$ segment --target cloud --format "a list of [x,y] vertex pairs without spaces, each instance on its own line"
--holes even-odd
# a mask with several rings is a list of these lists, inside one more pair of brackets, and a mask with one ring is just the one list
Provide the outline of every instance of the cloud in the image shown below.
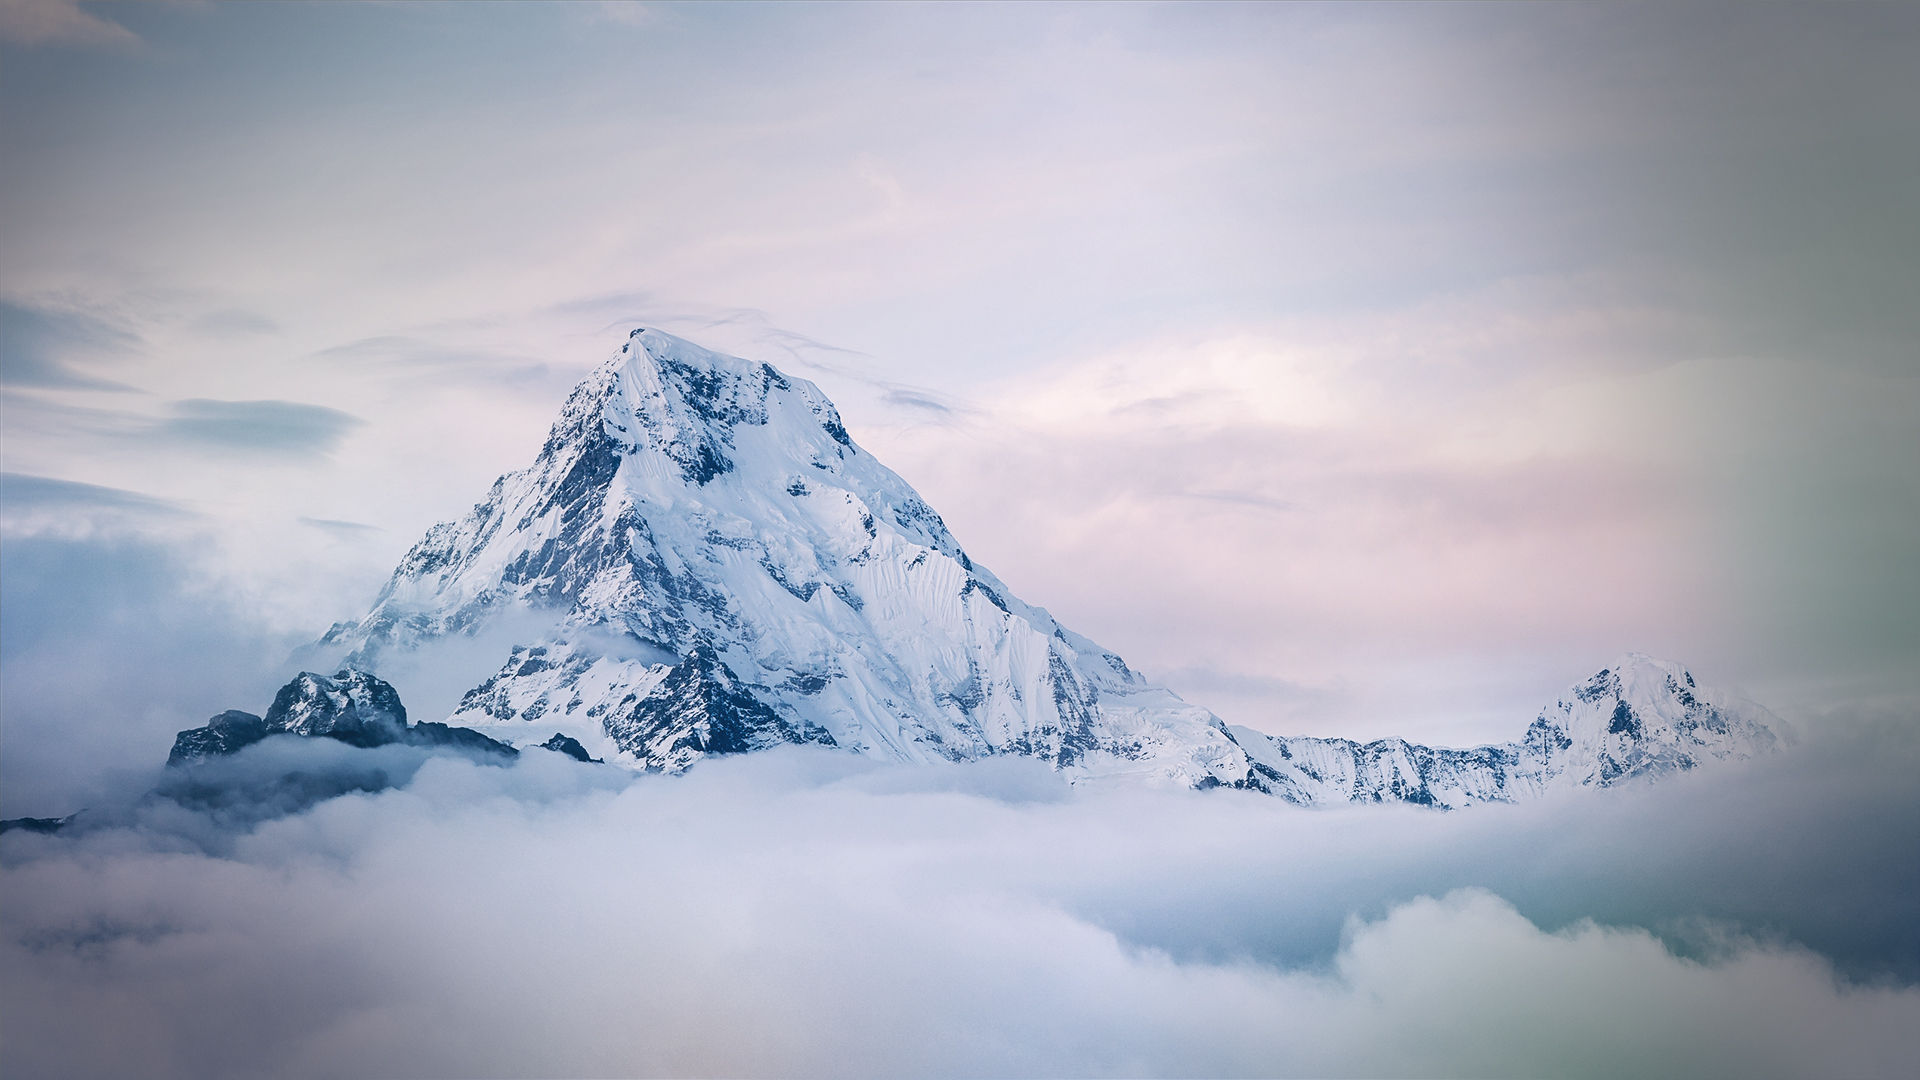
[[1199,688],[1199,700],[1206,700],[1207,692],[1226,691],[1311,701],[1325,696],[1326,691],[1308,686],[1282,677],[1257,675],[1200,666],[1165,671],[1162,676],[1168,685],[1177,689]]
[[628,323],[625,313],[647,309],[657,304],[658,299],[653,293],[642,291],[622,291],[594,295],[553,304],[547,309],[547,313],[563,317],[593,316],[615,319],[602,329],[622,328]]
[[[705,764],[684,778],[640,777],[531,752],[506,768],[447,758],[384,763],[400,786],[371,792],[376,753],[298,744],[280,747],[305,774],[363,790],[261,821],[149,801],[118,825],[51,837],[9,833],[0,845],[0,983],[11,1066],[26,1075],[388,1075],[1566,1075],[1900,1076],[1920,1044],[1908,868],[1816,851],[1843,822],[1887,840],[1914,825],[1915,794],[1884,770],[1854,770],[1854,794],[1815,767],[1448,816],[1394,809],[1311,812],[1231,793],[1070,792],[1035,762],[894,769],[831,751],[779,752]],[[1905,970],[1852,982],[1801,942],[1805,919],[1845,895],[1847,919],[1906,951]],[[1742,894],[1775,920],[1648,927],[1705,912],[1715,894]],[[1827,788],[1844,811],[1775,832],[1810,805],[1765,803],[1806,782]],[[1842,880],[1795,880],[1823,859],[1843,867]],[[265,768],[268,755],[241,756],[229,769]]]
[[27,46],[66,45],[100,48],[124,49],[139,44],[139,39],[123,25],[84,9],[78,0],[0,0],[0,39]]
[[313,357],[326,362],[352,365],[366,370],[383,371],[411,379],[430,379],[442,382],[451,379],[464,379],[490,384],[502,382],[537,383],[550,379],[555,373],[547,363],[532,357],[480,348],[452,346],[428,338],[401,334],[371,336],[320,350]]
[[940,417],[951,417],[963,411],[961,407],[948,403],[928,391],[888,384],[880,399],[887,404],[902,408],[930,413]]
[[356,537],[369,533],[382,531],[376,526],[358,522],[308,517],[303,516],[298,520],[303,524],[330,533],[343,536]]
[[38,806],[85,806],[151,785],[151,770],[163,760],[175,734],[232,705],[259,711],[289,674],[287,656],[302,637],[265,623],[258,597],[232,585],[210,522],[176,504],[114,489],[0,474],[0,499],[9,514],[0,545],[0,719],[0,808],[31,815]]
[[186,512],[178,503],[118,488],[68,481],[47,477],[7,472],[0,474],[0,505],[10,509],[27,510],[39,508],[51,508],[63,511],[82,511],[88,509],[100,509],[172,516]]
[[34,388],[103,390],[126,390],[131,388],[121,383],[91,375],[73,366],[74,356],[92,356],[128,348],[139,341],[134,335],[95,317],[76,312],[31,307],[0,300],[0,385]]
[[1186,491],[1177,493],[1187,498],[1223,503],[1279,513],[1294,512],[1301,508],[1296,503],[1256,493],[1229,491]]
[[682,334],[710,336],[716,331],[726,332],[726,340],[712,347],[724,348],[760,347],[778,349],[793,362],[807,368],[840,371],[843,367],[826,358],[863,360],[871,358],[857,350],[833,344],[774,324],[770,315],[762,309],[736,306],[718,306],[671,300],[644,291],[611,294],[555,305],[547,310],[554,315],[594,314],[612,319],[600,328],[604,331],[650,326]]
[[276,334],[281,330],[280,324],[263,314],[238,308],[225,308],[200,315],[190,323],[192,329],[200,333],[216,337],[244,337]]
[[172,415],[155,424],[156,434],[189,443],[196,443],[227,450],[245,450],[281,456],[316,456],[333,449],[348,432],[364,423],[359,417],[325,406],[278,400],[234,401],[191,399],[171,403]]
[[[139,473],[162,453],[185,451],[204,461],[206,454],[218,454],[237,464],[282,466],[324,460],[347,436],[366,422],[351,413],[318,404],[273,399],[233,401],[193,398],[157,404],[156,411],[93,408],[40,400],[27,392],[0,393],[0,406],[11,429],[29,437],[38,452],[32,459],[43,469],[90,465],[122,473]],[[177,490],[180,479],[176,474],[163,480]],[[206,491],[217,501],[223,493]]]
[[[65,537],[128,536],[144,532],[170,532],[199,520],[199,513],[184,503],[119,488],[11,472],[0,472],[0,531],[10,543],[29,537]],[[32,588],[35,583],[17,578],[7,582],[6,589],[16,592]]]

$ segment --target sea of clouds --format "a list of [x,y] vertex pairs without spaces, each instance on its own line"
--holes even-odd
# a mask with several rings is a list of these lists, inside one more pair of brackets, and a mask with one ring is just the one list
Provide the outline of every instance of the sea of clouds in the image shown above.
[[278,738],[116,806],[94,808],[54,836],[12,830],[0,842],[0,995],[10,1076],[1088,1075],[1901,1075],[1920,1049],[1920,946],[1911,843],[1920,808],[1911,766],[1874,737],[1824,740],[1760,765],[1633,789],[1447,814],[1396,807],[1313,812],[1244,794],[1073,790],[1030,761],[912,769],[806,749],[706,762],[683,777],[642,776],[534,750],[509,765]]

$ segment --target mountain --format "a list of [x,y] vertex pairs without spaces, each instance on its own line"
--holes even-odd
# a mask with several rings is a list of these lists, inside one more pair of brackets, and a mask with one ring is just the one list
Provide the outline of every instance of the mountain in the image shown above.
[[1362,744],[1343,739],[1271,736],[1242,726],[1230,729],[1272,791],[1292,801],[1309,804],[1402,801],[1450,809],[1481,802],[1519,800],[1559,788],[1612,785],[1627,780],[1662,776],[1725,760],[1738,760],[1773,751],[1781,744],[1765,710],[1752,703],[1698,687],[1692,674],[1678,665],[1633,652],[1573,687],[1540,713],[1516,742],[1461,749],[1436,749],[1391,739]]
[[366,617],[333,629],[324,642],[369,671],[447,637],[479,638],[504,621],[533,618],[538,628],[465,696],[450,721],[537,738],[566,733],[600,757],[647,769],[678,770],[704,755],[805,742],[910,762],[957,761],[1008,753],[1037,756],[1079,777],[1128,775],[1186,786],[1247,785],[1255,779],[1250,761],[1219,719],[1140,677],[1119,658],[1022,601],[965,553],[939,516],[904,481],[855,444],[821,390],[770,366],[719,355],[655,330],[640,330],[572,393],[532,466],[501,478],[465,519],[436,526],[408,553]]
[[[389,684],[365,671],[347,668],[330,677],[303,671],[280,689],[264,717],[232,709],[214,716],[202,727],[179,732],[167,763],[176,767],[211,758],[231,755],[274,734],[329,739],[364,748],[400,744],[431,748],[447,748],[500,757],[517,757],[517,749],[474,730],[430,721],[410,725],[397,691]],[[563,746],[549,747],[568,752]]]
[[[1302,803],[1395,799],[1445,806],[1512,797],[1579,780],[1601,784],[1763,750],[1772,737],[1747,713],[1709,703],[1679,670],[1638,656],[1609,669],[1538,720],[1519,744],[1464,751],[1315,739],[1276,739],[1225,723],[1132,670],[1124,661],[1021,599],[965,552],[930,505],[850,438],[834,406],[816,386],[765,365],[714,353],[657,330],[641,329],[572,392],[532,465],[502,477],[464,519],[435,526],[406,555],[366,616],[332,628],[319,645],[365,672],[408,666],[452,644],[508,639],[447,718],[516,742],[565,736],[587,753],[643,770],[680,771],[704,756],[807,743],[906,762],[962,761],[1009,753],[1043,759],[1075,780],[1254,789]],[[1625,707],[1620,729],[1593,735],[1595,709]]]

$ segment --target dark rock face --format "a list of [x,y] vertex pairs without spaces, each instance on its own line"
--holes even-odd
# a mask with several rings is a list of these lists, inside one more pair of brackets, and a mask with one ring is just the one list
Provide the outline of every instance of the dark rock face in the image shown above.
[[557,733],[543,743],[539,744],[539,748],[563,754],[584,763],[602,764],[601,760],[592,757],[581,743],[567,735]]
[[266,737],[270,733],[266,723],[260,716],[237,710],[228,710],[211,718],[204,727],[179,732],[166,764],[171,766],[214,756],[231,754]]
[[71,824],[79,814],[78,813],[56,818],[38,818],[28,817],[0,820],[0,834],[16,830],[40,834],[53,834]]
[[407,726],[405,709],[393,687],[369,673],[348,667],[330,678],[304,671],[279,690],[264,719],[267,732],[329,737],[357,746],[379,746],[402,740]]
[[433,722],[408,725],[404,706],[393,686],[369,673],[348,667],[329,677],[304,671],[280,689],[264,718],[236,710],[223,711],[202,727],[179,732],[167,765],[176,766],[235,753],[274,734],[330,738],[362,749],[397,744],[425,747],[441,747],[505,758],[517,756],[518,750],[472,729]]
[[510,745],[493,739],[473,729],[436,722],[421,722],[405,730],[401,741],[409,745],[428,747],[444,747],[506,758],[518,757],[519,751]]
[[632,695],[602,719],[603,727],[622,749],[636,755],[651,768],[678,770],[700,755],[743,753],[785,743],[812,743],[830,746],[835,742],[825,730],[814,725],[792,723],[750,693],[710,646],[700,646],[688,654],[645,696]]

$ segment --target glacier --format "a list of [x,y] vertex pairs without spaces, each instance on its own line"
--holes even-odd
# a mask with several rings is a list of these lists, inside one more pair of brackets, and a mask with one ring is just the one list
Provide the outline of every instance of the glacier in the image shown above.
[[365,616],[333,627],[317,646],[352,672],[374,673],[454,639],[481,640],[504,629],[517,639],[490,671],[479,671],[447,721],[523,745],[563,739],[586,754],[641,770],[679,772],[705,756],[805,743],[914,764],[1015,754],[1044,760],[1077,784],[1127,783],[1254,790],[1306,805],[1389,800],[1446,808],[1529,797],[1559,786],[1604,786],[1767,752],[1780,743],[1771,715],[1754,703],[1704,689],[1679,665],[1631,653],[1562,695],[1513,743],[1451,751],[1401,742],[1277,737],[1227,723],[1133,670],[1122,659],[1022,600],[964,551],[933,507],[850,437],[834,405],[815,385],[765,364],[719,354],[658,330],[641,328],[572,392],[531,466],[501,477],[465,518],[436,525],[406,554]]

